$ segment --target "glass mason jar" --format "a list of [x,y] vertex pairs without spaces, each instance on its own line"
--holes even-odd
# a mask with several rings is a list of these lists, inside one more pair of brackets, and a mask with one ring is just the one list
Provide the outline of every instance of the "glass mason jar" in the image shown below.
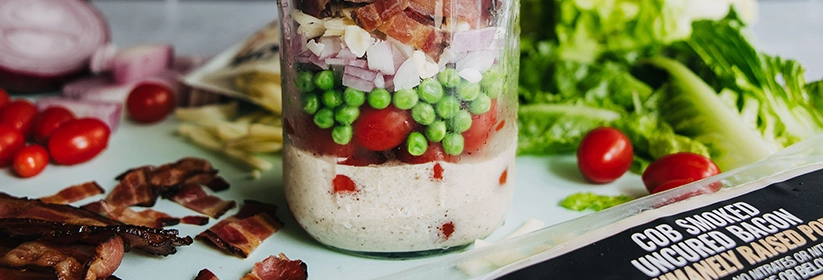
[[516,121],[519,51],[518,0],[278,0],[281,25],[281,53],[284,123],[286,138],[283,156],[285,194],[291,212],[303,229],[322,244],[353,253],[385,257],[424,255],[461,247],[490,234],[502,224],[512,197],[517,135]]

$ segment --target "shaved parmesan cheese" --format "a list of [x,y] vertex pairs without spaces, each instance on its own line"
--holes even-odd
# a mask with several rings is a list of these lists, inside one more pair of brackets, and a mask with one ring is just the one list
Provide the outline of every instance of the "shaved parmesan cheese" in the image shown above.
[[425,54],[421,51],[418,50],[413,52],[411,59],[415,61],[417,72],[420,78],[424,79],[432,77],[438,73],[439,69],[438,64]]
[[416,62],[413,58],[408,58],[399,68],[396,72],[393,79],[394,90],[411,89],[420,84],[420,79],[418,73]]
[[296,9],[295,9],[290,12],[291,17],[298,23],[299,27],[297,28],[297,32],[303,35],[307,38],[313,38],[321,36],[325,33],[325,29],[324,25],[323,20],[314,17],[304,13]]
[[367,51],[368,69],[378,71],[384,74],[390,75],[394,74],[396,70],[393,56],[392,51],[392,47],[390,43],[383,40],[382,42],[372,45],[368,49]]
[[321,43],[318,43],[313,39],[306,44],[306,46],[314,55],[320,56],[322,51],[325,46],[325,45]]
[[477,83],[481,81],[482,79],[482,73],[480,73],[477,69],[473,68],[468,68],[458,72],[458,75],[469,82],[473,83]]
[[350,50],[358,57],[364,56],[368,48],[376,41],[372,38],[370,33],[356,25],[350,25],[346,26],[345,33],[343,37],[343,40]]

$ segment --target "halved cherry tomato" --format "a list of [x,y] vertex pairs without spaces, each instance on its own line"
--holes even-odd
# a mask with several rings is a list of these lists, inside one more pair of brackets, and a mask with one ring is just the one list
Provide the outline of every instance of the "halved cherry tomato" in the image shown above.
[[27,146],[17,152],[14,157],[12,166],[16,173],[21,177],[26,178],[34,176],[40,173],[45,169],[49,162],[49,156],[47,150],[42,146],[38,144],[34,144]]
[[588,180],[594,183],[606,183],[614,181],[628,171],[631,166],[633,155],[633,148],[630,141],[627,136],[617,129],[608,127],[600,127],[591,131],[584,137],[579,146],[577,152],[577,161],[578,167],[582,175]]
[[59,164],[70,165],[85,162],[93,158],[103,151],[107,146],[109,137],[111,132],[108,126],[100,120],[95,118],[81,118],[68,121],[55,130],[48,141],[48,151],[54,161]]
[[462,134],[464,138],[464,153],[469,155],[480,151],[485,145],[491,133],[493,127],[497,121],[497,100],[493,99],[490,110],[485,113],[478,115],[472,114],[472,123],[469,129],[463,132]]
[[0,88],[0,108],[10,102],[10,97],[9,95],[4,89]]
[[131,91],[127,99],[126,105],[129,116],[137,122],[146,123],[153,123],[162,120],[174,110],[175,104],[174,96],[172,92],[168,87],[154,83],[145,83],[137,86]]
[[401,110],[391,105],[384,109],[363,108],[359,118],[353,123],[353,138],[356,143],[368,149],[375,151],[383,151],[391,149],[399,145],[404,142],[413,129],[413,121],[408,110]]
[[46,144],[49,137],[59,126],[66,122],[75,118],[74,114],[66,108],[59,106],[52,106],[54,107],[49,107],[36,115],[32,122],[32,136],[35,142],[44,145]]
[[29,134],[32,121],[37,112],[35,105],[32,102],[25,99],[17,99],[10,102],[1,108],[0,109],[0,123],[8,124],[21,132],[26,138]]
[[651,163],[644,171],[641,177],[646,189],[651,193],[662,184],[677,179],[681,179],[695,181],[721,173],[719,167],[710,159],[698,154],[686,152],[682,152],[664,156],[659,158]]
[[0,123],[0,167],[8,166],[11,162],[15,154],[21,149],[25,148],[25,138],[19,130],[15,128],[8,124]]

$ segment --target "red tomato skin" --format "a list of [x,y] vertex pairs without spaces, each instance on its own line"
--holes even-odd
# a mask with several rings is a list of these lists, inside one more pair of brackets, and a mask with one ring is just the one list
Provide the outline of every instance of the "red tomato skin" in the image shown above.
[[175,102],[173,93],[168,87],[154,83],[145,83],[137,86],[129,93],[127,100],[126,105],[129,116],[134,120],[141,123],[153,123],[164,119],[175,109]]
[[718,166],[712,161],[704,156],[698,154],[686,152],[681,152],[661,157],[651,163],[642,174],[641,178],[646,188],[650,193],[662,184],[675,179],[685,179],[695,181],[718,174],[721,172]]
[[66,108],[57,106],[46,108],[46,109],[36,115],[32,122],[32,137],[35,142],[42,145],[46,145],[49,137],[60,125],[75,118],[74,114]]
[[8,124],[0,123],[0,167],[5,167],[10,165],[14,156],[17,152],[25,147],[25,138],[20,131]]
[[106,149],[111,132],[108,126],[100,120],[95,118],[79,118],[65,123],[55,130],[48,141],[48,151],[55,163],[66,165],[70,165],[82,163],[90,160]]
[[630,141],[626,135],[617,129],[609,127],[602,127],[591,130],[582,140],[577,151],[577,161],[578,167],[582,175],[590,182],[600,184],[611,182],[619,178],[628,171],[631,166],[633,155],[633,148]]
[[409,111],[397,109],[393,105],[383,109],[364,108],[359,117],[353,124],[353,140],[361,146],[373,151],[385,151],[398,146],[403,143],[414,128],[413,121]]
[[5,105],[10,102],[10,97],[9,95],[4,89],[0,88],[0,108],[1,108]]
[[49,162],[49,156],[47,150],[42,146],[38,144],[32,144],[27,146],[16,153],[13,160],[13,167],[18,176],[25,178],[32,177],[39,174],[45,169]]
[[35,106],[32,102],[25,99],[17,99],[10,102],[1,108],[0,109],[0,123],[8,124],[19,130],[25,137],[29,136],[32,121],[37,113],[37,110]]
[[487,141],[491,134],[493,127],[497,121],[498,112],[496,99],[493,99],[490,110],[485,113],[478,115],[472,114],[472,123],[469,129],[463,132],[462,134],[464,138],[464,149],[463,153],[470,155],[479,152],[487,143]]

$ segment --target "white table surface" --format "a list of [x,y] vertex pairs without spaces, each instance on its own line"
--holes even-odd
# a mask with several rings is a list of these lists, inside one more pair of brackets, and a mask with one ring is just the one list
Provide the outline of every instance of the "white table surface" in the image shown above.
[[[148,164],[160,164],[176,160],[183,156],[199,156],[211,160],[233,187],[220,197],[238,200],[253,198],[280,205],[279,216],[287,225],[265,242],[246,260],[222,254],[198,242],[182,249],[176,254],[163,259],[130,252],[115,274],[124,279],[192,279],[201,268],[209,268],[222,279],[237,279],[250,270],[253,264],[271,254],[286,253],[289,257],[303,260],[308,264],[310,279],[370,279],[438,260],[434,258],[398,261],[365,259],[331,251],[306,236],[289,216],[280,190],[282,186],[279,157],[272,158],[276,167],[258,180],[250,180],[244,169],[220,156],[191,145],[173,134],[178,122],[172,119],[156,125],[144,126],[125,121],[112,138],[109,149],[89,163],[71,167],[49,166],[44,174],[30,179],[18,179],[5,170],[0,173],[0,190],[19,196],[37,197],[51,194],[70,184],[96,180],[108,190],[115,185],[113,177],[128,168]],[[119,47],[151,42],[168,42],[174,45],[177,53],[212,55],[244,38],[276,17],[275,1],[170,1],[93,1],[110,21],[113,40]],[[625,176],[616,182],[594,188],[583,180],[576,170],[573,157],[557,156],[553,157],[519,157],[517,163],[515,203],[507,216],[507,223],[488,239],[492,241],[504,236],[529,218],[534,217],[551,224],[579,217],[582,213],[555,210],[557,200],[571,193],[589,190],[601,193],[639,195],[643,192],[638,176]],[[761,2],[759,22],[754,26],[755,41],[759,48],[766,52],[800,60],[807,69],[807,80],[823,79],[823,5],[823,1],[780,1]],[[175,215],[192,215],[190,211],[166,201],[160,201],[155,209]],[[206,227],[180,225],[181,234],[194,236]]]

